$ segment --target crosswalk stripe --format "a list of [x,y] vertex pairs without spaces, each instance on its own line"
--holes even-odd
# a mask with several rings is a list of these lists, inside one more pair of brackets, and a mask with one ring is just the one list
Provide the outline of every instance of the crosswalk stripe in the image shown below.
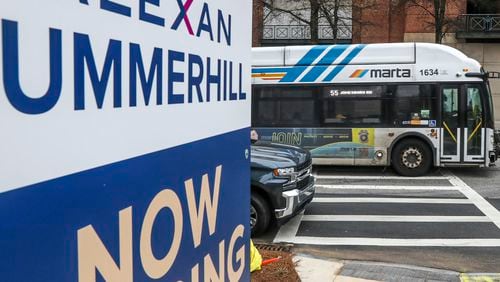
[[319,184],[321,185],[316,185],[316,188],[331,189],[342,189],[357,190],[355,189],[362,190],[441,190],[439,191],[448,190],[458,190],[460,187],[452,186],[411,186],[389,185],[323,185]]
[[375,215],[305,215],[302,217],[302,221],[313,221],[336,222],[350,222],[348,221],[357,222],[492,222],[489,218],[485,216],[397,216]]
[[[445,170],[442,176],[419,177],[419,178],[395,176],[359,176],[337,175],[315,175],[316,179],[325,182],[329,180],[372,180],[376,181],[393,180],[412,180],[406,183],[417,185],[391,185],[387,182],[380,185],[356,184],[339,184],[335,185],[317,184],[316,189],[326,194],[322,197],[315,197],[312,203],[386,203],[443,204],[473,205],[483,212],[484,216],[411,216],[389,215],[306,215],[302,213],[280,229],[274,239],[275,243],[284,242],[311,245],[376,246],[413,247],[500,247],[500,239],[493,238],[489,239],[469,238],[451,239],[421,239],[417,238],[409,239],[384,238],[346,237],[329,237],[297,236],[301,222],[323,222],[327,224],[331,222],[384,222],[417,223],[491,223],[497,225],[500,229],[500,212],[496,209],[458,177]],[[402,197],[398,198],[383,196],[369,195],[369,197],[348,197],[335,197],[329,194],[335,190],[339,193],[343,190],[360,190],[377,191],[393,190],[398,191],[453,191],[458,192],[467,198],[422,198]],[[421,185],[418,180],[447,180],[452,186]]]
[[333,175],[319,175],[315,174],[314,176],[316,179],[323,180],[321,179],[328,180],[410,180],[414,181],[423,180],[449,180],[449,177],[445,176],[440,176],[418,177],[414,177],[392,176],[363,176]]
[[304,211],[303,211],[291,219],[285,225],[281,226],[273,241],[276,242],[282,242],[289,241],[296,236],[297,233],[304,213]]
[[450,177],[450,183],[458,187],[460,192],[473,202],[476,207],[484,214],[490,218],[492,222],[494,222],[497,227],[500,228],[500,211],[499,211],[487,201],[478,193],[466,184],[466,183],[449,171],[445,171],[443,175]]
[[293,238],[293,241],[287,243],[315,245],[345,245],[368,246],[389,246],[412,247],[500,247],[500,239],[420,239],[416,238],[410,239],[392,239],[382,238],[334,237],[312,237],[298,236]]
[[436,204],[474,204],[468,199],[457,199],[435,198],[395,198],[373,197],[349,197],[341,198],[323,197],[321,198],[314,198],[312,203],[413,203]]

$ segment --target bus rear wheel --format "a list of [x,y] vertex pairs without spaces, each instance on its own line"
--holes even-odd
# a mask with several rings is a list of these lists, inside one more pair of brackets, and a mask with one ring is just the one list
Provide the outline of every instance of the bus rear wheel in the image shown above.
[[421,176],[426,174],[430,169],[432,165],[432,153],[428,145],[418,139],[405,139],[396,144],[392,152],[392,165],[394,169],[398,174],[406,176]]

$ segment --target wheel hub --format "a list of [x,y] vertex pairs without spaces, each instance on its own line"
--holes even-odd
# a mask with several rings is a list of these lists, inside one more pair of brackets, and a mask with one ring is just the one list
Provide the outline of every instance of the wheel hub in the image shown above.
[[415,168],[419,167],[422,163],[423,159],[423,155],[421,151],[417,148],[413,147],[410,147],[403,151],[402,156],[402,162],[406,167],[411,168]]
[[257,220],[258,218],[256,209],[251,205],[250,210],[250,227],[253,229],[255,226],[257,222]]

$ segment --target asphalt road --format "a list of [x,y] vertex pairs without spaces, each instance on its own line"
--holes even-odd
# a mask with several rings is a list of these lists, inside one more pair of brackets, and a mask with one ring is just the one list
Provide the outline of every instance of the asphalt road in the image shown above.
[[484,272],[489,273],[500,272],[500,189],[500,168],[476,169],[439,169],[422,178],[408,178],[397,176],[391,169],[348,167],[318,167],[314,169],[317,176],[316,197],[302,214],[298,215],[285,225],[271,230],[255,240],[262,242],[291,243],[297,251],[341,259],[387,262],[446,269],[462,272]]

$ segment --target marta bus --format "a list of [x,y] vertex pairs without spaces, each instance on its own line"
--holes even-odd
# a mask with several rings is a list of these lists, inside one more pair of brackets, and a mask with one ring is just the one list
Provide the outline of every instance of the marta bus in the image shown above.
[[485,167],[494,165],[497,158],[495,150],[493,105],[488,78],[498,78],[498,73],[486,73],[479,63],[454,48],[442,45],[423,43],[388,43],[390,44],[328,45],[254,48],[252,56],[252,126],[261,140],[304,147],[311,152],[314,164],[329,165],[357,165],[392,166],[400,175],[413,176],[425,175],[432,166],[474,166]]

